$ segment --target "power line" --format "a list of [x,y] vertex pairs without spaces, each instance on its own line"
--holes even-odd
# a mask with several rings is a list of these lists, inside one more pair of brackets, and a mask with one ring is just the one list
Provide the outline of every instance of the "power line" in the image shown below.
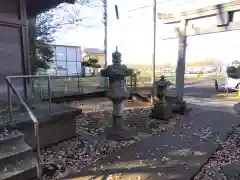
[[[137,16],[141,16],[152,13],[151,9],[150,8],[154,7],[151,5],[145,5],[143,6],[142,6],[132,9],[129,10],[128,13],[131,12],[129,13],[140,10],[148,9],[150,10],[149,11],[141,12],[133,15],[129,15],[121,18],[120,20],[119,18],[119,21],[123,21],[127,19],[131,19],[137,17]],[[191,2],[188,1],[190,0],[185,0],[179,3],[175,3],[172,8],[174,8],[178,6],[185,5]],[[158,2],[157,5],[164,4],[162,5],[167,4],[169,5],[167,6],[171,6],[172,3],[177,2],[176,0],[170,0],[172,1]],[[108,21],[108,25],[111,25],[117,22],[114,20],[110,20],[112,21]],[[92,27],[98,27],[103,25],[101,24],[96,24],[94,25],[90,26]],[[161,10],[157,10],[160,11],[164,11],[165,8],[165,11],[168,7],[167,8],[163,7],[162,6]],[[196,3],[197,2],[192,2],[191,5]]]
[[[130,10],[127,12],[131,12],[143,9],[148,8],[150,8],[154,5],[150,4],[152,5],[147,5],[138,7]],[[170,2],[170,3],[175,1],[177,0],[170,0],[172,1],[166,2],[157,2],[156,5],[167,3],[169,3]]]
[[[154,6],[152,5],[144,5],[146,6],[142,6],[129,10],[128,13],[131,12],[137,11],[138,10],[142,10],[147,8],[151,8]],[[126,19],[127,18],[133,18],[134,16],[147,14],[148,13],[152,13],[152,11],[148,11],[150,12],[144,12],[139,14],[127,16],[125,18],[124,16],[122,20]],[[160,2],[156,3],[157,5],[164,4],[168,4],[169,7],[171,3],[176,2],[178,1],[174,0],[170,0],[172,1],[164,2]],[[190,0],[184,0],[184,2],[176,3],[173,5],[175,7],[180,5],[184,5],[190,2],[188,1]],[[165,9],[167,8],[162,8],[162,10]],[[195,3],[197,2],[192,2]]]

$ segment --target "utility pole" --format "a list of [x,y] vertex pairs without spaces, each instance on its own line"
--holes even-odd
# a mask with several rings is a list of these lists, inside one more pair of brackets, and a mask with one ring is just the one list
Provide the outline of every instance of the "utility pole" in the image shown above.
[[[104,62],[104,68],[108,67],[107,66],[107,46],[108,48],[107,43],[108,45],[107,41],[107,37],[108,33],[107,34],[108,19],[107,4],[107,0],[103,0],[103,10],[104,8],[103,16],[104,32],[104,59],[105,57]],[[104,88],[107,88],[108,86],[108,79],[106,78],[104,78]]]
[[156,82],[155,72],[156,56],[156,13],[157,15],[156,11],[156,7],[157,5],[156,0],[153,0],[153,49],[152,64],[152,96],[151,101],[152,105],[154,103],[155,91],[155,80]]
[[[119,6],[115,5],[115,11],[116,19],[119,20],[119,16],[118,7]],[[116,46],[116,51],[118,51],[118,46]],[[120,46],[120,43],[119,44]]]

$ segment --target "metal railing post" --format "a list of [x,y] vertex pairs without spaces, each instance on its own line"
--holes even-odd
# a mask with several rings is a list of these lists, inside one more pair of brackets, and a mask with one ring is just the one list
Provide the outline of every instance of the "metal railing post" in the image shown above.
[[37,164],[37,173],[38,179],[40,179],[42,174],[41,158],[40,145],[39,129],[38,123],[36,120],[34,123],[34,134],[36,142],[36,148]]
[[44,97],[43,86],[42,88],[43,80],[41,79],[42,78],[38,79],[39,89],[40,94],[40,98],[43,98]]
[[[38,121],[36,117],[28,106],[25,102],[23,98],[21,96],[17,91],[15,86],[11,83],[11,78],[36,78],[34,79],[44,78],[44,79],[48,78],[48,87],[49,107],[49,112],[51,115],[52,109],[51,105],[52,105],[51,101],[52,97],[52,84],[51,80],[53,79],[62,78],[66,78],[66,76],[49,76],[43,75],[45,76],[33,75],[24,75],[22,76],[9,76],[5,78],[7,85],[8,100],[9,116],[9,120],[12,121],[12,101],[11,92],[13,92],[17,97],[20,102],[27,112],[34,124],[34,136],[36,143],[36,152],[37,158],[36,156],[37,162],[37,173],[38,179],[40,179],[42,174],[42,163],[40,153],[40,142],[39,125]],[[81,91],[84,92],[84,83],[81,83],[79,78],[79,86]],[[73,77],[77,77],[75,76],[70,76]]]
[[[9,89],[8,91],[10,92],[10,88],[15,95],[16,95],[20,102],[23,106],[29,115],[34,124],[34,133],[36,144],[36,152],[37,158],[36,156],[37,162],[37,173],[38,179],[40,179],[42,174],[41,162],[40,149],[40,143],[39,130],[39,126],[38,121],[36,117],[32,112],[31,110],[27,105],[21,96],[17,91],[13,84],[11,83],[10,78],[11,77],[6,77],[5,79],[7,83],[7,85]],[[24,75],[23,77],[25,77]]]
[[65,91],[67,94],[68,90],[68,78],[65,78]]
[[48,96],[49,100],[48,104],[49,108],[49,115],[53,114],[52,113],[52,106],[51,108],[52,100],[51,102],[52,98],[52,93],[51,80],[51,76],[48,76]]
[[80,92],[80,78],[78,73],[77,80],[78,92]]
[[80,93],[84,93],[84,86],[83,88],[84,83],[80,82],[79,81],[80,85]]
[[[8,99],[8,103],[9,117],[9,122],[12,122],[12,105],[11,90],[9,85],[7,82],[7,87]],[[8,79],[9,81],[10,83],[10,79]]]

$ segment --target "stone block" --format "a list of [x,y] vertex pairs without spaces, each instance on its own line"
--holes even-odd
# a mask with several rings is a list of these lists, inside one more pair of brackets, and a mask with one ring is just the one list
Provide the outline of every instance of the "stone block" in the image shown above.
[[[51,145],[77,136],[76,131],[76,119],[78,115],[82,113],[82,110],[80,109],[73,108],[66,105],[60,104],[58,105],[54,105],[52,109],[52,114],[49,116],[47,112],[47,107],[41,109],[40,107],[34,110],[33,111],[36,116],[39,123],[40,142],[40,146],[41,148],[46,147]],[[25,115],[18,115],[19,118],[16,122],[16,128],[24,134],[24,139],[26,143],[28,143],[34,150],[36,147],[36,140],[34,132],[34,125],[32,121],[27,114],[23,114]],[[18,114],[14,114],[13,113],[14,117]]]
[[[60,116],[54,116],[54,115],[49,119],[44,122],[40,123],[39,127],[40,139],[40,148],[45,147],[65,140],[70,139],[76,136],[76,116],[71,113],[64,113]],[[36,140],[35,138],[33,129],[25,128],[20,131],[24,134],[24,136],[25,142],[29,144],[32,148],[36,149]]]

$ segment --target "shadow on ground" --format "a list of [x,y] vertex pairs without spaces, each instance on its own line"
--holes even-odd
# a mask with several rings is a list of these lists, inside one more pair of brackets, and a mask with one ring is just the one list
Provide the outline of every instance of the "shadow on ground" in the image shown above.
[[97,161],[96,163],[87,167],[80,172],[72,172],[65,179],[69,178],[83,180],[92,180],[90,179],[102,180],[107,179],[112,176],[113,179],[119,177],[125,180],[131,179],[156,180],[166,180],[170,179],[183,180],[191,180],[217,149],[219,142],[226,140],[233,128],[239,124],[239,120],[235,114],[228,112],[224,112],[225,106],[221,105],[222,110],[217,110],[210,106],[205,106],[193,105],[193,110],[190,114],[182,116],[175,127],[170,128],[166,131],[158,134],[152,135],[139,141],[135,144],[118,152],[114,153],[105,159]]
[[240,103],[236,103],[235,105],[234,103],[234,110],[239,113],[237,114],[240,114]]
[[189,96],[197,98],[211,98],[216,92],[215,88],[211,87],[205,87],[195,86],[197,87],[193,87],[185,88],[184,90],[184,94],[185,96]]

